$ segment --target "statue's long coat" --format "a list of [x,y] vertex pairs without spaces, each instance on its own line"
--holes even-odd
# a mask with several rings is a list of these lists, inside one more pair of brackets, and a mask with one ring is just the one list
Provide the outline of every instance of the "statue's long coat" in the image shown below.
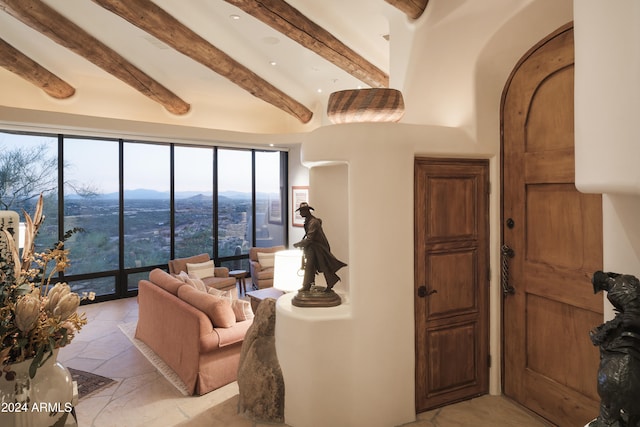
[[316,273],[324,273],[328,285],[333,286],[337,281],[335,274],[338,270],[348,265],[337,259],[330,251],[330,246],[322,227],[322,219],[310,216],[305,219],[304,227],[305,231],[305,235],[300,243],[305,252],[306,257],[309,250],[313,252],[313,256],[315,256],[315,265]]

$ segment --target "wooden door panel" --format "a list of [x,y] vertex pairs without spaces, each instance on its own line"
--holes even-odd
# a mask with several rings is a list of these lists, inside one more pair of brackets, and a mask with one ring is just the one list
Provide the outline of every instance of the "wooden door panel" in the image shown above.
[[590,279],[593,272],[602,268],[602,205],[600,196],[579,193],[574,185],[573,68],[573,28],[567,26],[543,41],[529,52],[517,66],[505,88],[503,100],[503,220],[511,219],[512,226],[502,226],[503,243],[512,248],[515,256],[509,260],[509,284],[515,287],[515,293],[505,297],[503,305],[503,377],[505,394],[559,426],[583,425],[597,415],[598,405],[596,387],[599,355],[589,338],[589,329],[602,322],[602,298],[593,294]]
[[549,265],[556,269],[579,270],[594,264],[585,258],[589,254],[582,249],[588,244],[598,243],[586,227],[588,215],[597,213],[592,213],[584,196],[576,191],[574,186],[561,184],[551,184],[547,185],[528,185],[526,189],[526,206],[525,211],[527,228],[526,243],[526,261],[530,263],[537,263]]
[[475,351],[460,351],[461,348],[475,349],[478,345],[476,341],[477,337],[476,322],[470,322],[429,329],[426,334],[430,357],[428,361],[429,366],[427,379],[428,383],[427,388],[431,399],[445,393],[450,394],[455,391],[475,384],[478,379],[476,372],[476,356]]
[[[586,424],[594,418],[593,411],[594,400],[581,393],[573,390],[555,381],[527,370],[522,377],[524,397],[520,403],[526,407],[546,418],[551,420],[554,424],[564,427],[579,427]],[[585,422],[575,420],[587,420]],[[544,393],[539,392],[544,389]]]
[[[477,185],[475,177],[464,176],[454,177],[429,177],[427,185],[429,193],[426,197],[433,202],[428,206],[427,241],[450,241],[454,240],[476,238],[478,227],[475,208],[476,202]],[[451,197],[454,193],[457,197]]]
[[471,313],[478,314],[478,300],[477,296],[478,282],[477,259],[478,251],[473,249],[428,253],[426,262],[428,274],[429,292],[438,292],[436,297],[427,299],[427,311],[425,315],[428,321],[436,320],[443,317],[448,317]]
[[416,296],[415,303],[416,331],[416,408],[418,412],[486,393],[488,389],[488,287],[487,278],[488,258],[488,205],[487,201],[488,175],[488,162],[484,160],[451,160],[417,159],[415,175],[415,284],[417,296],[423,286],[422,297]]
[[[594,378],[584,374],[591,372],[594,365],[598,367],[599,359],[597,353],[592,353],[592,345],[590,341],[584,339],[589,330],[583,326],[592,322],[599,322],[598,317],[594,312],[571,306],[547,297],[530,294],[527,297],[526,309],[528,313],[527,332],[527,369],[533,373],[540,375],[579,392],[586,391],[586,395],[594,399],[599,398],[592,386]],[[585,353],[591,357],[577,359],[569,356],[576,353]],[[559,325],[555,328],[548,328],[549,324]]]
[[[572,63],[555,71],[541,81],[534,94],[528,111],[525,138],[525,151],[529,153],[573,149],[574,122],[573,117],[573,108],[574,91],[573,85],[563,84],[567,80],[573,81],[574,68]],[[547,107],[553,105],[552,109]]]

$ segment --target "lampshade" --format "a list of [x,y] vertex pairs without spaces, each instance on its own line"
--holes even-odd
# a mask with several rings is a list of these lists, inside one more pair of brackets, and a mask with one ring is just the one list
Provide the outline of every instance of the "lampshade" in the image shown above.
[[301,269],[302,251],[295,249],[293,250],[276,251],[274,258],[274,288],[287,292],[291,292],[296,291],[302,287],[304,273]]

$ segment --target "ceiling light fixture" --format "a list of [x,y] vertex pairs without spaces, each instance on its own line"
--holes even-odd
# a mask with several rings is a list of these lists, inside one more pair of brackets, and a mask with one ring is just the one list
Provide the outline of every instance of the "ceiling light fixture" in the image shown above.
[[240,20],[240,16],[236,14],[233,14],[229,16],[232,20]]
[[271,61],[268,63],[272,66],[276,66],[277,64],[277,62],[275,61]]

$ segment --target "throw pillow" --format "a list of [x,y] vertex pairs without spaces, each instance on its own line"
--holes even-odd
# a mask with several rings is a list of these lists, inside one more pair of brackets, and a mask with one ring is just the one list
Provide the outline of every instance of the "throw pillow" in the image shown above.
[[229,291],[223,291],[213,287],[208,287],[207,292],[212,295],[225,299],[228,299],[231,303],[234,299],[234,295]]
[[214,264],[213,260],[208,260],[210,261],[199,263],[186,263],[187,269],[187,273],[195,275],[197,278],[201,279],[214,276]]
[[195,275],[193,274],[189,274],[184,282],[198,290],[203,292],[207,292],[207,287],[204,282]]
[[236,323],[235,314],[229,301],[206,293],[203,293],[189,286],[182,286],[178,291],[178,297],[192,306],[206,314],[210,319],[214,327],[228,328],[232,326]]
[[233,311],[235,315],[236,321],[250,320],[254,318],[254,314],[250,302],[245,300],[235,299],[231,304]]
[[176,275],[174,273],[174,277],[178,278],[179,279],[183,282],[186,283],[186,281],[189,277],[188,278],[188,273],[181,271],[180,273]]
[[274,267],[274,263],[275,255],[274,253],[269,253],[257,252],[259,264],[260,264],[262,268],[269,268]]

